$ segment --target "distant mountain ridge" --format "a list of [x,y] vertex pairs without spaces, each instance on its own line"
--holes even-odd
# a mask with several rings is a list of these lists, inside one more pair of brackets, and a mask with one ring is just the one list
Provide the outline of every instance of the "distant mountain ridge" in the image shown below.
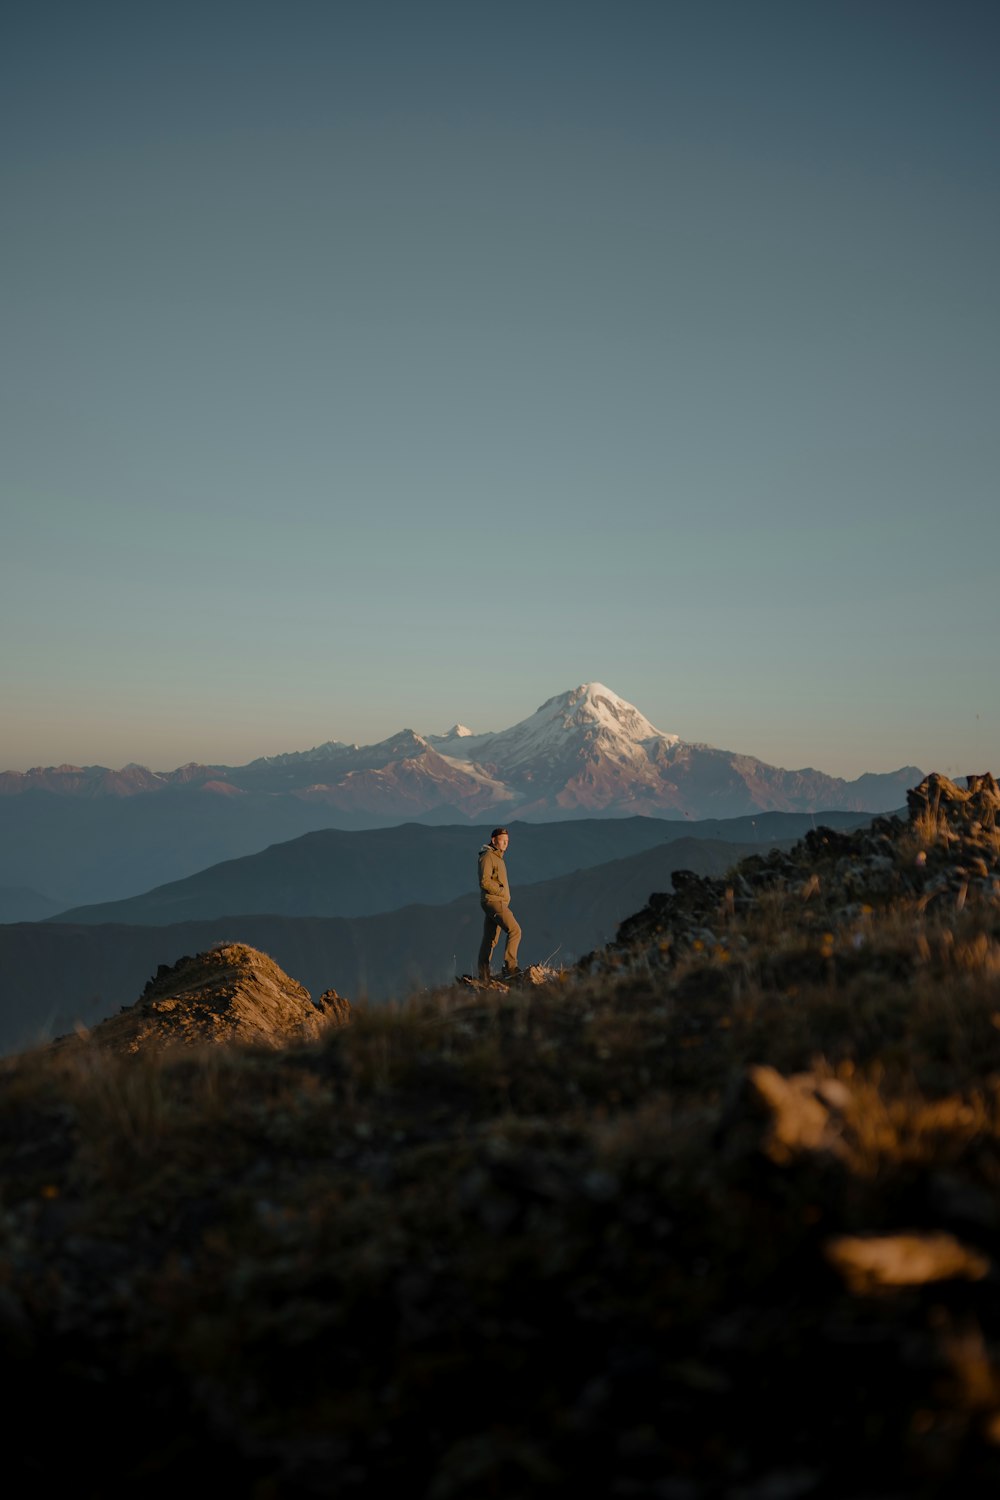
[[635,707],[594,681],[548,699],[529,717],[505,730],[481,734],[457,724],[445,734],[423,736],[408,728],[373,746],[356,746],[333,740],[308,751],[259,758],[242,767],[186,765],[163,773],[130,764],[122,769],[62,766],[0,773],[0,885],[27,886],[64,906],[126,897],[154,885],[190,875],[216,861],[253,853],[265,844],[321,828],[375,828],[406,823],[449,824],[643,816],[670,820],[728,818],[774,811],[822,814],[834,811],[876,813],[896,809],[924,772],[912,766],[847,781],[810,768],[791,771],[659,731]]
[[847,781],[810,768],[790,771],[742,754],[660,732],[633,706],[599,683],[590,683],[548,699],[533,715],[504,731],[477,734],[457,724],[445,734],[423,736],[408,728],[375,745],[359,746],[332,740],[311,750],[259,758],[239,767],[187,764],[172,771],[154,771],[132,764],[121,768],[63,766],[0,772],[0,797],[41,790],[71,797],[133,797],[141,794],[194,789],[218,794],[263,791],[320,801],[331,810],[381,818],[431,815],[444,809],[473,821],[489,809],[539,821],[569,816],[605,816],[730,817],[759,810],[879,812],[900,804],[907,786],[924,774],[912,766]]
[[[489,837],[490,825],[424,825],[412,823],[376,830],[318,830],[241,858],[225,861],[128,899],[70,908],[45,917],[57,924],[169,925],[230,915],[262,914],[293,917],[364,917],[415,904],[449,903],[475,887],[477,849]],[[648,818],[566,820],[550,824],[510,822],[512,842],[506,863],[517,890],[683,841],[697,840],[761,850],[792,842],[817,824],[812,814],[771,813],[755,818],[685,822]],[[844,829],[866,821],[866,815],[836,812],[824,815],[830,826]]]
[[[288,974],[293,974],[314,997],[332,989],[352,1002],[381,1002],[418,988],[453,982],[456,975],[474,970],[483,920],[472,878],[466,894],[438,905],[416,903],[366,916],[300,916],[233,912],[163,925],[65,921],[0,925],[0,971],[5,979],[0,1006],[0,1056],[74,1030],[78,1023],[92,1027],[136,1000],[150,975],[188,955],[239,942],[269,955]],[[641,908],[653,891],[669,889],[673,870],[682,868],[717,877],[748,853],[761,851],[761,844],[682,836],[617,859],[530,884],[516,883],[514,907],[524,930],[521,961],[568,963],[613,937],[619,923]]]

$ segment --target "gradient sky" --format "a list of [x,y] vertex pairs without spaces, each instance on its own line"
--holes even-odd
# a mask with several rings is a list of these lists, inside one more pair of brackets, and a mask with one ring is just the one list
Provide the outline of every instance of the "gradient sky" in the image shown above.
[[957,775],[1000,768],[997,569],[1000,562],[1000,5],[959,0],[454,0],[40,3],[7,16],[0,62],[0,765],[231,763],[338,739],[368,744],[398,730],[504,729],[556,694],[597,679],[637,706],[659,729],[782,764],[850,776],[912,764]]

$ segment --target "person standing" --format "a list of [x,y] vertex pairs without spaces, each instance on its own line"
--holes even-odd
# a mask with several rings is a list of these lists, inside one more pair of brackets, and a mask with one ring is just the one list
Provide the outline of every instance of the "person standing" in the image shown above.
[[478,865],[480,902],[484,915],[483,933],[478,958],[478,978],[487,981],[490,977],[490,963],[502,929],[506,933],[502,977],[507,979],[516,977],[520,972],[517,965],[517,958],[521,929],[510,908],[510,890],[504,857],[509,841],[509,832],[504,826],[493,829],[489,842],[480,847]]

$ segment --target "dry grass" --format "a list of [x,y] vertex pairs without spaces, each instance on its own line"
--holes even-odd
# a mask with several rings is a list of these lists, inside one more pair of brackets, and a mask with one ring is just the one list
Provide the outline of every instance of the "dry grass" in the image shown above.
[[967,893],[960,902],[952,822],[938,810],[894,832],[881,866],[831,836],[789,859],[745,865],[757,899],[742,901],[740,880],[704,886],[636,923],[636,942],[537,991],[424,993],[383,1009],[357,1007],[350,1025],[286,1052],[218,1048],[158,1059],[44,1049],[1,1065],[0,1307],[16,1431],[42,1406],[59,1413],[63,1446],[19,1453],[15,1489],[61,1477],[81,1496],[167,1495],[194,1473],[256,1500],[401,1492],[429,1500],[587,1492],[662,1500],[986,1496],[1000,1483],[1000,905],[990,888],[991,829],[975,833],[985,877],[960,849]]

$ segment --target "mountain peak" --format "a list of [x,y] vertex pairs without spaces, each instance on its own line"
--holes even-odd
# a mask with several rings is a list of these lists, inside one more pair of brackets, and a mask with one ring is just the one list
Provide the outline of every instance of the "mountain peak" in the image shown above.
[[[98,768],[0,774],[0,810],[29,789],[95,799],[152,795],[170,787],[174,812],[184,806],[179,795],[204,787],[217,809],[245,803],[247,815],[271,829],[273,816],[285,817],[284,798],[297,833],[324,813],[335,826],[378,826],[400,820],[489,819],[502,807],[508,816],[539,820],[585,816],[717,817],[772,810],[884,811],[899,806],[906,789],[924,775],[914,767],[849,783],[811,769],[788,771],[746,756],[660,731],[637,708],[601,681],[591,680],[547,699],[529,717],[497,732],[477,732],[456,721],[446,735],[422,735],[408,727],[377,744],[360,746],[331,740],[313,750],[261,758],[244,767],[188,766],[166,774],[129,767],[117,773]],[[45,888],[49,878],[22,863],[0,869],[0,882]],[[39,818],[60,816],[47,802],[39,804]],[[63,889],[62,879],[51,878],[51,889]]]
[[672,743],[677,742],[678,736],[666,734],[656,728],[631,704],[600,682],[590,682],[548,700],[540,707],[535,716],[546,714],[551,718],[562,714],[564,727],[592,724],[632,741],[664,739]]

